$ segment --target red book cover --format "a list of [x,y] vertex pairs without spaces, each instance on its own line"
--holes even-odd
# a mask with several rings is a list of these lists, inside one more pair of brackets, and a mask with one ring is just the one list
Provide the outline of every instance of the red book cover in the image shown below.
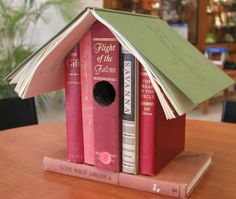
[[84,34],[82,38],[80,40],[80,55],[81,83],[81,94],[83,97],[81,98],[82,102],[82,111],[83,129],[84,151],[84,162],[88,164],[94,165],[95,158],[94,157],[94,134],[93,113],[93,80],[92,61],[91,56],[92,58],[91,49],[92,51],[91,31],[88,31],[88,32]]
[[177,155],[183,151],[185,143],[185,115],[176,118],[171,120],[167,120],[166,117],[149,78],[144,68],[140,66],[140,173],[147,175],[155,175],[169,162]]
[[119,69],[120,59],[119,61],[120,53],[120,48],[119,43],[110,30],[101,23],[96,21],[91,28],[92,49],[91,50],[92,57],[93,77],[93,104],[94,124],[94,128],[95,166],[97,167],[113,171],[120,171],[121,154],[120,139],[121,134],[120,129],[120,106],[119,79],[120,73]]
[[84,159],[83,140],[82,122],[81,103],[81,95],[80,74],[79,51],[79,47],[77,44],[71,51],[68,55],[65,62],[65,93],[66,111],[66,115],[67,137],[67,157],[69,161],[77,163],[83,163]]

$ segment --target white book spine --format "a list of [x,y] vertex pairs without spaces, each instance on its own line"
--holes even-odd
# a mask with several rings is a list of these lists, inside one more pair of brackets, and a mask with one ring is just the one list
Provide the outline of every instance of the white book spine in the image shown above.
[[122,121],[122,171],[127,173],[136,174],[138,173],[138,166],[139,162],[138,159],[139,131],[139,103],[139,86],[138,63],[137,59],[130,53],[126,49],[122,48],[122,80],[121,84],[123,88],[123,94],[122,98],[123,102]]

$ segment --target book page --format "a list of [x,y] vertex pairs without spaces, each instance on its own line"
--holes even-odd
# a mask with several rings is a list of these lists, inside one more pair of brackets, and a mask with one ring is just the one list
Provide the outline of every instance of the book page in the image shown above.
[[24,67],[23,67],[9,77],[10,82],[8,83],[13,84],[17,84],[21,78],[26,73],[29,68],[31,64],[32,60],[31,60],[25,64]]
[[36,67],[38,62],[47,49],[48,45],[43,48],[37,53],[31,58],[33,59],[28,60],[24,66],[19,70],[18,71],[19,75],[16,75],[14,79],[10,82],[14,82],[17,81],[17,84],[15,88],[15,91],[21,96],[26,87],[26,86],[30,80]]
[[47,49],[41,56],[38,60],[34,68],[30,73],[32,74],[26,78],[28,78],[24,85],[21,85],[21,97],[26,98],[37,95],[54,90],[64,88],[64,59],[67,54],[70,50],[75,45],[79,42],[80,37],[85,33],[94,22],[96,20],[88,9],[80,18],[73,23],[59,36],[52,41]]

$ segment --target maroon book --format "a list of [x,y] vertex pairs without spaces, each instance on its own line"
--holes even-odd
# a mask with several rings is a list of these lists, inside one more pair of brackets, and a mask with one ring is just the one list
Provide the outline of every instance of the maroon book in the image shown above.
[[149,78],[144,68],[140,66],[140,132],[140,168],[139,173],[147,175],[156,175],[166,164],[170,162],[173,158],[184,150],[185,140],[185,115],[176,118],[171,120],[167,120],[165,116],[164,112]]
[[79,47],[77,44],[71,51],[68,55],[65,62],[65,93],[66,111],[66,115],[67,137],[67,157],[69,161],[77,163],[83,163],[84,159],[83,140],[82,122],[81,103],[81,95],[80,74],[79,51]]
[[[114,171],[120,171],[120,157],[121,149],[120,147],[121,143],[120,134],[121,136],[120,127],[120,110],[119,78],[120,74],[119,69],[120,59],[119,61],[120,53],[120,48],[119,43],[112,33],[108,28],[98,21],[96,21],[92,26],[90,30],[92,32],[86,38],[87,42],[91,42],[91,49],[85,51],[88,52],[87,59],[92,59],[87,63],[91,63],[92,71],[92,84],[93,106],[94,141],[95,163],[96,167]],[[81,50],[83,49],[81,45]]]

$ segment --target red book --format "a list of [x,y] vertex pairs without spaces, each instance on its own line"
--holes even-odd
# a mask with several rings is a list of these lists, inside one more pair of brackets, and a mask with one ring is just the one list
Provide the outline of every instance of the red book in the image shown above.
[[81,98],[82,102],[82,109],[83,129],[84,151],[84,162],[88,164],[94,165],[95,160],[94,153],[94,139],[93,106],[93,78],[92,63],[91,54],[92,46],[91,35],[91,31],[88,31],[88,32],[84,34],[82,38],[80,40],[80,55],[81,83],[81,93],[83,97]]
[[79,163],[83,163],[84,159],[83,140],[82,122],[81,103],[81,94],[80,75],[79,52],[79,47],[77,44],[71,51],[68,55],[65,62],[65,93],[66,111],[66,115],[67,137],[67,157],[69,161]]
[[95,162],[95,166],[101,168],[113,171],[119,171],[121,159],[120,155],[121,151],[120,144],[120,134],[121,136],[120,127],[120,111],[119,77],[120,76],[119,67],[120,48],[119,43],[112,33],[108,28],[98,21],[96,21],[92,26],[90,30],[91,31],[90,38],[92,44],[89,53],[86,49],[88,53],[88,59],[91,59],[91,62],[93,81],[92,87],[93,91],[93,107],[94,129],[94,142]]
[[149,78],[144,68],[140,66],[140,168],[139,173],[147,175],[154,175],[158,173],[166,164],[170,162],[173,158],[184,150],[185,140],[185,115],[176,118],[171,120],[167,120],[166,117]]
[[[43,163],[45,171],[50,171],[58,173],[67,175],[74,176],[99,182],[102,182],[125,187],[148,192],[176,197],[179,198],[187,198],[191,193],[197,184],[212,164],[212,156],[210,153],[206,153],[190,151],[185,151],[175,158],[160,172],[155,176],[133,175],[125,173],[117,173],[97,168],[96,167],[84,164],[77,164],[69,162],[64,159],[63,151],[61,149],[59,154],[54,158],[48,157],[44,157]],[[111,187],[107,187],[108,190]]]

